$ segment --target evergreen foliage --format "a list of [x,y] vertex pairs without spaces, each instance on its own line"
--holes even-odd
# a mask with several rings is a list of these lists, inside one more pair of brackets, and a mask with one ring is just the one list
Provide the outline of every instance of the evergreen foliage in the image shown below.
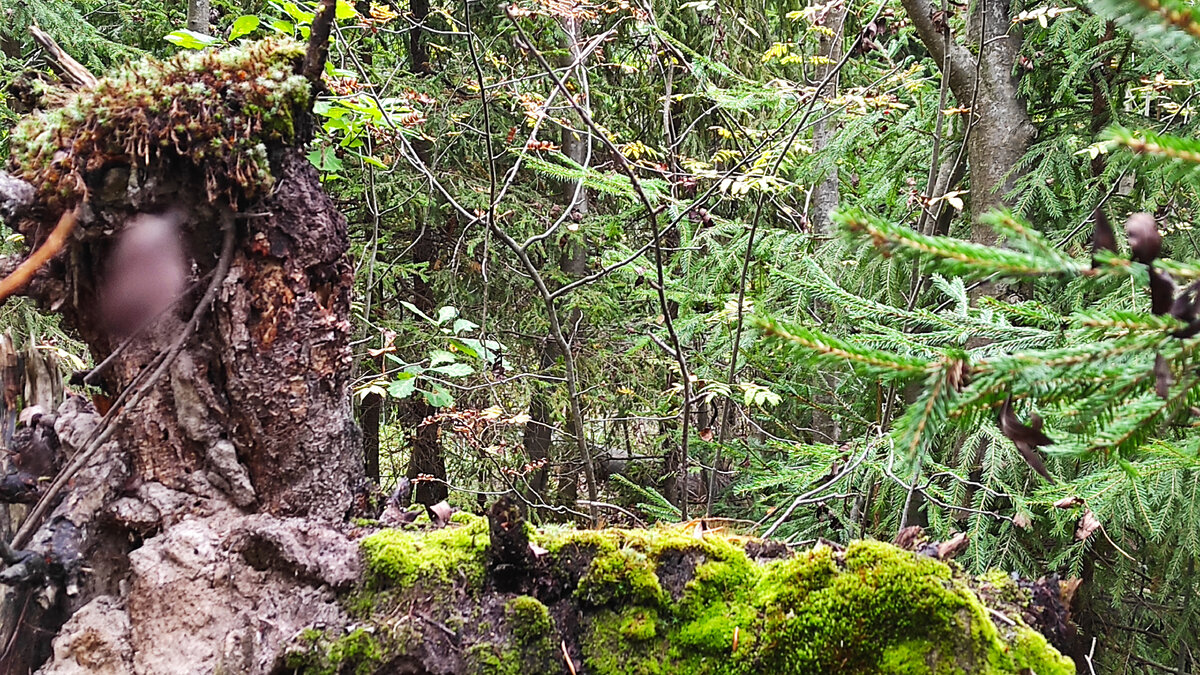
[[[687,515],[710,509],[717,523],[790,542],[894,537],[902,525],[920,524],[937,540],[965,531],[972,542],[958,562],[970,570],[1084,578],[1077,603],[1084,636],[1097,635],[1096,672],[1196,662],[1200,542],[1200,376],[1188,318],[1151,312],[1150,279],[1161,272],[1182,296],[1200,276],[1200,248],[1194,234],[1200,159],[1195,104],[1198,22],[1182,0],[1012,3],[1017,88],[1039,133],[1017,167],[1006,213],[975,213],[965,145],[978,120],[967,102],[945,98],[940,62],[926,51],[898,3],[848,2],[838,92],[818,96],[821,38],[834,32],[828,4],[688,1],[571,3],[521,0],[512,16],[490,3],[435,3],[414,23],[405,3],[342,3],[310,158],[349,221],[356,265],[356,398],[381,398],[381,475],[388,492],[408,471],[416,429],[438,425],[453,504],[470,509],[495,493],[519,493],[537,519],[580,518],[678,520],[680,476],[691,495]],[[1,31],[4,85],[39,61],[26,27],[35,21],[97,74],[116,61],[177,52],[162,36],[183,26],[183,7],[148,2],[15,2]],[[304,39],[314,3],[214,1],[213,41],[223,44],[275,36]],[[1164,245],[1153,266],[1133,261],[1127,244],[1091,255],[1096,207],[1117,223],[1138,210],[1154,214]],[[814,185],[837,172],[837,236],[815,231]],[[677,334],[691,378],[689,464],[679,471],[684,389],[671,332]],[[0,320],[53,345],[73,344],[23,306]],[[577,434],[600,466],[599,507],[576,502],[585,487]],[[1004,411],[1054,442],[1020,448],[998,423]],[[25,147],[15,126],[17,105],[0,102],[0,151]],[[974,54],[963,6],[950,3],[946,26]],[[533,428],[549,430],[548,457],[535,457]],[[1021,459],[1025,451],[1043,459],[1052,484]],[[972,224],[985,224],[999,244],[969,238]],[[432,419],[410,418],[416,401],[438,406]],[[1086,537],[1075,534],[1087,513],[1102,525]],[[581,421],[573,413],[567,377],[575,378]],[[534,56],[551,62],[569,100]],[[952,177],[943,195],[928,183],[943,173]],[[566,352],[551,335],[554,319],[562,326]],[[256,27],[229,40],[246,15]],[[413,309],[423,292],[436,306]]]

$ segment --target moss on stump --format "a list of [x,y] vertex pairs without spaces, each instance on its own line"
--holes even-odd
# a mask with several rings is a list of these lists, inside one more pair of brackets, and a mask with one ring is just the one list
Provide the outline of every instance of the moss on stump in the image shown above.
[[383,529],[361,540],[369,576],[345,602],[361,623],[349,634],[330,635],[314,631],[300,639],[286,665],[300,673],[457,672],[502,675],[568,672],[567,654],[576,672],[596,675],[870,673],[1074,673],[1074,665],[1021,620],[1021,590],[1013,587],[1006,603],[986,606],[977,591],[991,582],[966,576],[944,563],[877,542],[856,541],[840,552],[824,545],[793,556],[761,561],[749,557],[740,538],[670,529],[581,531],[552,528],[529,532],[539,565],[522,588],[529,593],[499,593],[488,569],[486,519],[460,514],[449,528],[428,532]]
[[269,143],[294,141],[298,117],[310,102],[310,83],[297,72],[304,55],[304,45],[290,40],[270,39],[224,49],[182,53],[166,61],[147,59],[135,62],[100,81],[92,88],[66,95],[61,105],[28,116],[12,130],[9,169],[17,176],[39,188],[42,202],[65,209],[96,187],[88,179],[110,165],[126,165],[145,169],[160,161],[181,159],[201,172],[211,202],[222,196],[232,200],[264,194],[273,184],[267,155]]

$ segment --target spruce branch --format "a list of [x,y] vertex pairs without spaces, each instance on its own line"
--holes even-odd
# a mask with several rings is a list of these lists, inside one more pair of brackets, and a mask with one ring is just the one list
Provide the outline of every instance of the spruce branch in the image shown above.
[[836,212],[834,218],[850,236],[870,242],[883,253],[907,257],[919,256],[930,261],[947,273],[968,278],[986,278],[996,275],[1009,278],[1022,278],[1042,276],[1062,276],[1071,277],[1090,272],[1088,266],[1059,255],[1047,255],[988,246],[954,238],[924,235],[906,227],[892,223],[857,210]]
[[889,381],[909,379],[939,370],[940,366],[937,362],[905,356],[854,344],[817,330],[793,324],[786,324],[770,318],[759,317],[752,319],[752,324],[759,328],[767,338],[777,341],[793,349],[797,356],[831,364],[848,363],[857,369]]

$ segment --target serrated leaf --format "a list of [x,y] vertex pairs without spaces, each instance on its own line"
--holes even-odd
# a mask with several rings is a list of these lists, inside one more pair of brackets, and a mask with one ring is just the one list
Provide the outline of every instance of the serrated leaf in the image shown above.
[[444,306],[439,308],[436,323],[440,325],[458,316],[458,312],[457,308],[450,306]]
[[259,27],[261,20],[258,16],[250,15],[243,15],[234,21],[231,30],[229,38],[231,41],[251,33]]

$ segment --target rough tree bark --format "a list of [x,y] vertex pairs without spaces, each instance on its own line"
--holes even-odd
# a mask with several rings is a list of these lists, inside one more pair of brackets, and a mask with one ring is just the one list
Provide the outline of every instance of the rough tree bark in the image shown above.
[[[841,59],[846,6],[843,1],[832,5],[824,16],[822,26],[831,33],[820,33],[818,53],[827,62],[819,65],[813,73],[813,79],[819,82],[825,79]],[[833,236],[835,228],[830,215],[839,203],[839,178],[837,166],[835,164],[812,188],[812,207],[810,212],[813,231],[823,236]],[[821,119],[816,122],[813,132],[813,149],[818,151],[828,146],[837,131],[836,123],[828,119]],[[836,75],[817,95],[827,100],[837,96],[839,83]]]
[[[25,121],[14,133],[12,169],[39,187],[34,201],[5,197],[30,191],[0,189],[0,214],[30,242],[39,243],[64,209],[79,207],[80,221],[66,251],[40,272],[23,292],[60,315],[106,367],[92,373],[107,402],[162,363],[160,375],[105,420],[86,398],[75,392],[46,422],[72,461],[90,444],[97,448],[40,526],[10,559],[2,581],[15,585],[21,625],[5,644],[0,671],[28,674],[51,654],[49,637],[59,633],[46,672],[150,673],[268,672],[280,645],[319,615],[334,620],[342,615],[329,589],[352,581],[359,571],[355,547],[332,528],[352,511],[364,475],[348,398],[351,271],[346,222],[319,186],[318,176],[289,133],[307,113],[308,82],[293,73],[304,50],[281,43],[264,43],[223,55],[197,54],[155,69],[160,81],[138,76],[175,107],[164,111],[119,78],[65,100],[74,116],[51,111]],[[172,213],[185,262],[187,292],[125,345],[108,330],[106,277],[137,271],[108,269],[109,256],[136,213]],[[235,95],[228,67],[245,70],[262,90]],[[251,135],[214,153],[211,135],[236,141],[236,133]],[[270,121],[239,111],[242,102],[259,105]],[[169,116],[181,115],[197,125],[184,134]],[[162,360],[169,344],[186,337],[174,358]],[[216,292],[210,308],[197,309],[210,286]],[[47,129],[56,140],[47,145],[36,139]],[[154,135],[174,132],[171,143]],[[192,78],[206,86],[190,90]]]
[[207,35],[210,31],[210,15],[211,11],[210,0],[188,0],[187,15],[187,28],[192,31]]
[[[950,89],[961,107],[971,107],[971,124],[967,142],[967,157],[971,184],[972,240],[980,243],[995,244],[996,234],[977,219],[987,211],[1003,206],[1006,193],[1010,191],[1018,175],[1015,168],[1036,133],[1023,101],[1017,96],[1017,86],[1013,73],[1019,46],[1019,32],[1011,26],[1008,0],[981,0],[972,4],[968,18],[968,37],[972,45],[971,50],[951,37],[947,42],[943,33],[944,22],[951,20],[927,0],[902,0],[903,5],[920,39],[936,62],[945,65],[944,77],[948,77]],[[973,53],[977,51],[981,53],[977,62]]]

